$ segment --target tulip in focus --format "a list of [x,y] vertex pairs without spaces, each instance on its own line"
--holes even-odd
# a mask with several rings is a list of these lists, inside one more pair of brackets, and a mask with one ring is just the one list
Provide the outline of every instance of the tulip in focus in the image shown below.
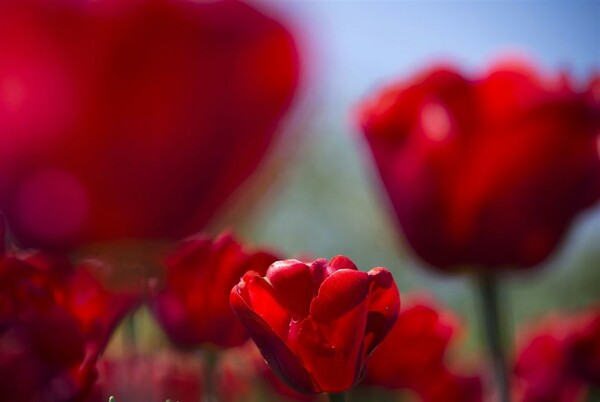
[[188,0],[122,0],[118,1],[8,0],[0,2],[0,209],[7,219],[9,230],[21,246],[65,250],[93,242],[146,238],[179,238],[201,230],[233,192],[255,170],[275,136],[278,125],[293,96],[299,76],[298,56],[294,40],[282,24],[239,1],[204,2]]
[[205,344],[223,348],[239,346],[248,340],[247,332],[234,315],[229,304],[229,294],[232,288],[247,271],[251,270],[264,275],[271,264],[278,258],[267,251],[248,252],[227,232],[213,241],[205,237],[191,238],[180,243],[177,248],[165,261],[166,275],[165,287],[151,300],[150,306],[160,325],[174,344],[183,349],[198,348]]
[[600,104],[591,84],[587,89],[576,90],[567,77],[546,77],[531,66],[509,62],[493,66],[486,74],[468,79],[453,68],[438,66],[386,88],[362,104],[360,119],[367,142],[403,233],[416,254],[435,268],[449,270],[467,267],[481,267],[488,270],[529,267],[540,263],[553,251],[578,213],[600,199]]
[[367,273],[359,271],[352,261],[340,255],[329,261],[320,259],[308,264],[295,260],[278,261],[271,265],[264,277],[255,272],[248,272],[232,290],[230,297],[231,305],[235,313],[246,328],[272,370],[293,389],[306,394],[316,394],[326,392],[332,394],[344,392],[358,382],[364,374],[367,358],[390,330],[397,318],[400,305],[399,294],[391,273],[384,268],[374,268]]

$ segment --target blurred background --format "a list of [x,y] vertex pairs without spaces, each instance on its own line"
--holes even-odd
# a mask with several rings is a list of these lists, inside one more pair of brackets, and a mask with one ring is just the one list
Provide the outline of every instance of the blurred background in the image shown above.
[[[402,295],[426,292],[457,313],[465,328],[455,350],[468,364],[485,359],[477,289],[469,275],[444,275],[427,267],[409,248],[393,216],[392,209],[358,126],[357,105],[381,89],[440,63],[449,64],[469,78],[483,76],[491,65],[504,58],[524,60],[546,77],[568,76],[582,89],[600,69],[600,1],[283,1],[247,0],[288,28],[299,42],[302,80],[290,111],[278,125],[282,132],[258,170],[228,199],[225,210],[209,225],[208,233],[215,236],[229,228],[242,243],[257,248],[269,248],[286,257],[308,260],[344,254],[365,271],[380,265],[392,270]],[[35,60],[56,51],[74,76],[83,96],[81,122],[62,139],[82,154],[54,144],[59,151],[50,151],[49,160],[62,168],[75,167],[103,195],[115,195],[114,205],[125,206],[116,219],[102,197],[92,197],[96,223],[127,227],[120,218],[134,216],[131,226],[142,225],[137,231],[118,233],[116,237],[144,235],[149,242],[101,243],[110,236],[93,230],[90,239],[100,242],[76,250],[72,257],[105,257],[120,281],[153,289],[163,278],[162,265],[157,263],[169,244],[160,243],[162,223],[194,224],[185,213],[207,208],[206,220],[254,166],[239,167],[254,149],[257,162],[270,137],[261,144],[254,140],[280,116],[276,110],[261,117],[261,93],[267,106],[289,77],[275,75],[281,68],[272,47],[259,47],[259,57],[249,57],[243,39],[233,51],[227,35],[206,39],[216,50],[184,29],[179,32],[180,13],[165,22],[173,37],[161,37],[162,16],[160,7],[134,21],[162,39],[153,43],[150,35],[132,28],[132,43],[119,43],[117,33],[99,37],[106,47],[104,52],[81,45],[79,38],[62,29],[61,14],[48,14],[52,33],[26,12],[32,26],[21,29],[18,21],[1,28],[25,42],[0,41],[0,49],[20,62],[21,52]],[[514,334],[549,314],[567,314],[600,304],[600,204],[580,214],[561,245],[540,269],[506,274],[501,286],[508,333]],[[159,355],[172,347],[146,305],[123,321],[107,349],[107,357]],[[63,184],[34,186],[33,197],[22,197],[36,207],[46,202],[51,220],[37,225],[52,232],[66,222],[53,208],[67,215],[87,215],[86,193],[59,174],[42,176],[41,183]],[[46,134],[44,112],[53,117],[52,101],[66,93],[63,82],[51,80],[15,120],[28,130],[30,109],[41,113],[31,126]],[[33,171],[44,166],[45,143],[9,130],[0,149],[0,166],[11,166],[11,148],[20,151],[20,142],[35,146],[22,164]],[[203,109],[200,118],[172,119],[183,127],[208,127],[206,143],[195,131],[178,130],[154,122],[168,121],[182,110],[176,100],[196,105],[198,98]],[[86,154],[105,141],[103,128],[112,128],[112,113],[121,108],[132,115],[117,116],[107,145],[109,158],[87,161]],[[116,63],[107,66],[106,81],[88,82],[102,61],[111,60],[114,50]],[[238,40],[248,33],[238,19],[229,19],[222,24]],[[21,87],[6,85],[4,104],[22,101]],[[208,73],[194,86],[189,72],[206,61]],[[228,179],[236,185],[222,189],[219,176],[230,169],[245,175]],[[21,179],[8,175],[6,198],[11,200]],[[133,179],[142,178],[140,187],[131,186],[113,159],[121,162]],[[114,177],[120,185],[114,193],[102,190],[103,162],[109,167],[105,188],[112,189]],[[139,144],[149,145],[140,162],[128,157]],[[5,65],[29,78],[18,63],[0,63],[0,79]],[[198,355],[189,352],[178,364],[192,359],[195,371],[200,371]],[[209,15],[197,29],[221,28]],[[147,42],[155,46],[142,47],[141,58],[128,49]],[[155,133],[165,143],[146,141],[145,132]],[[141,127],[138,132],[120,124],[130,120]],[[250,74],[231,60],[251,63]],[[150,375],[142,372],[139,388],[144,389]],[[167,235],[179,239],[178,233],[192,233],[185,228]],[[162,64],[165,52],[173,56],[173,61]],[[126,387],[131,377],[117,375]],[[205,363],[210,366],[210,350],[206,347]],[[57,50],[46,45],[57,39]],[[0,0],[0,6],[20,3]],[[191,87],[192,98],[181,97]],[[266,69],[262,56],[270,55]],[[176,38],[184,39],[178,48]]]
[[[539,68],[542,74],[554,76],[565,70],[578,83],[585,84],[600,64],[600,1],[425,1],[287,1],[261,3],[266,11],[286,20],[304,46],[306,65],[303,87],[292,114],[285,123],[288,133],[273,149],[271,157],[222,218],[213,227],[215,233],[224,227],[232,228],[243,239],[253,245],[269,245],[289,256],[306,255],[329,258],[338,254],[348,255],[363,270],[383,265],[393,271],[401,291],[417,290],[428,292],[447,303],[469,325],[464,347],[472,353],[480,349],[481,339],[475,290],[467,276],[448,276],[417,268],[424,264],[415,258],[394,227],[390,206],[362,141],[354,112],[358,103],[381,87],[407,77],[437,62],[451,63],[466,73],[482,74],[494,60],[507,56],[523,58]],[[597,302],[600,296],[600,207],[596,207],[581,215],[558,251],[538,270],[509,277],[504,286],[511,331],[516,330],[518,323],[557,311],[578,310]]]

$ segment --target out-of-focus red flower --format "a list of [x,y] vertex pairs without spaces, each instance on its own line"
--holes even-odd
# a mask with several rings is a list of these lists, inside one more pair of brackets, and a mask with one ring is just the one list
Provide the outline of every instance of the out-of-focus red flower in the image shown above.
[[436,67],[388,88],[363,104],[360,117],[363,130],[379,172],[407,241],[420,257],[433,266],[444,270],[468,266],[483,266],[487,268],[528,267],[540,263],[552,252],[577,213],[596,202],[600,196],[600,159],[599,154],[600,102],[593,100],[591,87],[582,92],[575,91],[565,77],[545,78],[533,68],[515,63],[495,65],[486,75],[469,80],[450,67]]
[[249,339],[245,329],[233,314],[229,302],[229,294],[232,288],[247,271],[251,270],[264,275],[270,265],[278,259],[275,255],[265,251],[248,252],[227,232],[213,241],[205,237],[193,238],[182,242],[178,247],[165,261],[166,273],[166,283],[164,289],[157,294],[150,303],[152,310],[161,326],[174,344],[182,348],[193,348],[208,344],[220,347],[228,347],[239,346]]
[[517,379],[518,400],[525,402],[574,402],[582,400],[584,388],[581,382],[567,375],[566,368],[568,356],[568,348],[566,340],[550,333],[545,333],[537,336],[521,351],[515,366],[515,372]]
[[268,364],[282,380],[299,392],[310,394],[344,392],[362,378],[367,358],[392,327],[397,317],[400,303],[398,290],[390,272],[380,267],[374,268],[367,273],[359,271],[353,262],[341,255],[328,262],[322,258],[309,264],[294,260],[279,261],[271,265],[264,277],[255,272],[248,272],[232,290],[230,299],[232,308],[257,345]]
[[448,369],[445,357],[449,343],[457,325],[456,320],[450,313],[434,307],[432,303],[420,298],[416,298],[410,302],[410,306],[401,311],[395,325],[387,336],[374,352],[369,360],[364,384],[380,386],[391,389],[402,389],[414,391],[426,402],[444,401],[473,402],[482,400],[482,386],[480,377],[465,377],[454,374]]
[[190,401],[201,401],[203,396],[202,369],[197,356],[161,352],[151,355],[124,356],[119,359],[106,359],[99,362],[98,367],[98,380],[91,396],[87,398],[91,402],[106,402],[110,396],[114,396],[117,402],[123,401],[132,402],[164,402],[168,400],[185,402]]
[[569,370],[578,378],[585,382],[596,386],[600,386],[600,307],[596,311],[591,313],[585,317],[580,329],[574,333],[570,339],[569,366]]
[[83,269],[74,269],[67,261],[60,258],[37,254],[27,257],[4,256],[0,258],[0,395],[8,400],[47,401],[78,401],[91,386],[96,376],[95,363],[117,323],[135,304],[135,297],[112,295],[105,290]]
[[141,301],[141,295],[131,293],[113,292],[104,287],[92,274],[85,262],[74,268],[66,257],[41,253],[34,253],[23,259],[36,268],[37,272],[40,272],[52,292],[54,299],[74,316],[77,320],[86,340],[86,348],[91,355],[96,356],[100,354],[109,340],[112,333],[121,320],[138,306]]
[[291,35],[279,22],[238,1],[201,2],[188,0],[157,0],[93,1],[8,0],[0,2],[0,209],[5,214],[10,230],[21,245],[40,248],[67,249],[84,243],[123,238],[179,238],[198,231],[248,175],[256,168],[273,139],[279,121],[290,103],[299,75],[298,55]]
[[590,386],[597,386],[600,382],[599,352],[600,348],[600,310],[596,310],[569,317],[555,317],[546,321],[531,331],[525,338],[519,350],[514,369],[517,382],[516,394],[519,400],[525,402],[578,402],[584,400]]

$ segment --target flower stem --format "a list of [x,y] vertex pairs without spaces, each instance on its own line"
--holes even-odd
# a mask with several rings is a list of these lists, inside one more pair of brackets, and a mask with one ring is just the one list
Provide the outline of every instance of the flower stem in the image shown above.
[[510,388],[506,362],[506,358],[503,345],[503,333],[502,320],[499,303],[498,284],[497,277],[492,274],[484,274],[479,276],[479,285],[482,307],[483,323],[485,330],[489,352],[492,358],[494,375],[501,402],[510,402],[509,390]]
[[124,318],[123,323],[123,344],[125,348],[135,355],[137,355],[137,328],[135,316],[136,312],[134,311],[129,314]]
[[203,382],[204,392],[204,402],[218,402],[216,386],[217,377],[216,372],[218,357],[218,352],[208,346],[203,352],[204,364],[203,370],[204,376]]
[[345,397],[345,393],[343,392],[339,393],[332,393],[328,394],[330,402],[345,402],[346,398]]

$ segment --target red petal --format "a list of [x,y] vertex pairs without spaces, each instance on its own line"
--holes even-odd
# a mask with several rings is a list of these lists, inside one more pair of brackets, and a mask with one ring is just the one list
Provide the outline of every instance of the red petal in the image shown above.
[[262,276],[265,276],[268,268],[272,264],[279,259],[278,257],[273,254],[269,252],[264,251],[260,251],[255,254],[249,256],[247,261],[244,265],[244,270],[242,274],[248,271],[252,271],[256,272]]
[[334,316],[332,320],[327,322],[318,322],[309,318],[303,324],[298,337],[297,352],[302,358],[306,367],[312,374],[314,380],[323,391],[332,393],[343,392],[352,386],[358,381],[364,362],[361,355],[364,330],[367,319],[367,300],[363,298],[343,314]]
[[65,299],[62,303],[66,309],[77,318],[89,342],[94,342],[93,352],[101,353],[108,342],[114,330],[125,316],[135,310],[141,301],[140,297],[128,294],[113,293],[103,287],[85,267],[77,267],[65,285]]
[[287,340],[291,320],[293,314],[280,304],[273,288],[269,282],[264,278],[260,277],[256,272],[247,272],[238,285],[234,289],[240,296],[248,306],[252,310],[263,319],[282,340]]
[[296,320],[307,317],[312,299],[313,293],[313,278],[309,267],[304,263],[294,260],[285,260],[273,263],[269,268],[267,272],[267,277],[273,287],[282,306],[288,310],[293,314],[297,315]]
[[[271,368],[286,384],[300,392],[311,394],[322,392],[314,383],[309,373],[305,368],[299,358],[288,347],[283,340],[270,324],[251,307],[258,304],[256,299],[254,303],[249,303],[247,298],[250,292],[244,289],[248,286],[248,281],[255,282],[255,279],[263,279],[257,276],[253,276],[246,274],[240,284],[233,288],[230,294],[230,302],[233,310],[247,330]],[[263,281],[257,281],[259,283],[267,283]]]
[[383,339],[392,328],[398,317],[400,309],[400,299],[399,292],[390,272],[383,268],[378,267],[369,271],[368,275],[371,280],[371,284],[369,294],[369,308],[368,319],[365,334],[365,344],[364,353],[370,354],[373,350]]
[[367,273],[348,269],[340,269],[325,279],[319,289],[317,297],[313,301],[310,307],[310,314],[313,319],[318,322],[329,322],[349,312],[363,302],[366,298],[369,290],[370,279]]
[[317,297],[313,301],[310,308],[311,317],[302,324],[302,328],[298,336],[297,351],[301,355],[306,366],[321,389],[326,392],[341,392],[351,387],[357,380],[363,364],[361,360],[361,352],[363,336],[367,318],[368,305],[367,298],[370,280],[368,274],[350,269],[339,269],[326,278],[319,289]]
[[333,272],[329,266],[326,259],[322,258],[323,259],[318,259],[312,262],[310,266],[311,274],[313,278],[313,296],[317,296],[316,295],[323,281]]
[[329,264],[330,267],[336,270],[341,269],[347,269],[358,270],[357,266],[347,257],[342,255],[338,255],[331,259],[330,263]]

